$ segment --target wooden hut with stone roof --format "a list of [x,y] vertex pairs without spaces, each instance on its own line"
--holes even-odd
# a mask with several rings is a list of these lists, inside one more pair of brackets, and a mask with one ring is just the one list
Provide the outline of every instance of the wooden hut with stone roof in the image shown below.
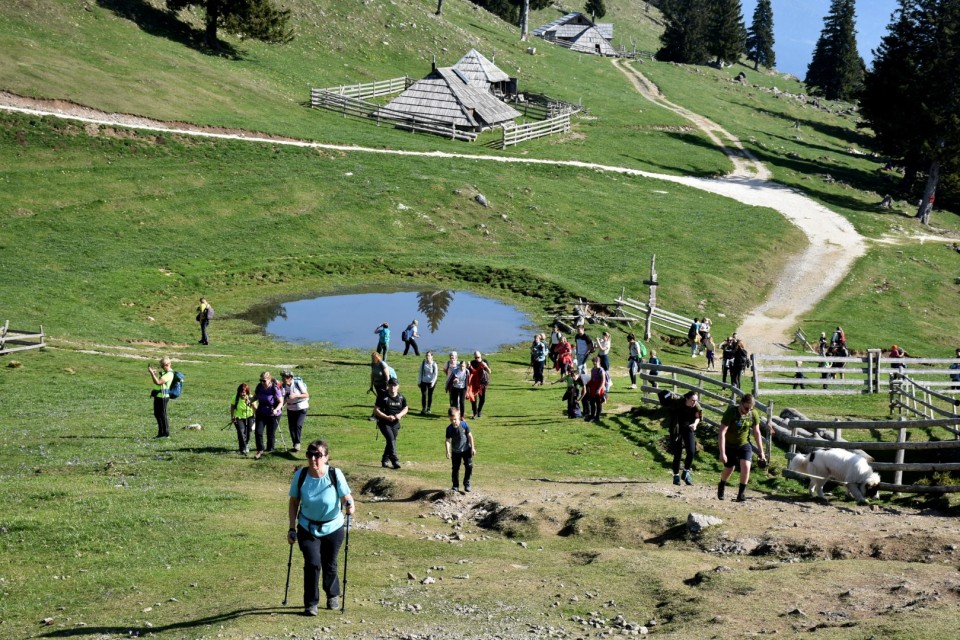
[[546,25],[541,26],[533,31],[533,35],[580,52],[604,56],[615,56],[616,52],[611,43],[613,36],[613,25],[609,23],[595,23],[579,12],[572,12]]
[[519,112],[498,99],[488,91],[472,84],[464,73],[454,68],[434,68],[427,76],[413,84],[375,114],[379,118],[398,119],[400,114],[414,120],[472,131],[482,131],[522,116]]
[[500,69],[492,62],[475,49],[471,49],[452,67],[464,75],[470,84],[488,91],[498,96],[504,96],[515,95],[517,91],[517,80]]

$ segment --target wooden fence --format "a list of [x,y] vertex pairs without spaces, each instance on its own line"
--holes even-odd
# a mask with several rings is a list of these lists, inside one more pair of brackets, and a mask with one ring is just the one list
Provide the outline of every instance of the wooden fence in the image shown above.
[[[894,483],[880,483],[880,489],[901,493],[949,493],[960,492],[960,485],[903,485],[903,471],[929,474],[960,471],[960,462],[905,462],[906,453],[927,452],[949,452],[960,460],[960,417],[942,419],[921,420],[837,422],[774,418],[772,423],[778,442],[790,445],[789,452],[794,454],[798,447],[808,450],[824,447],[858,450],[866,452],[894,452],[894,462],[871,461],[872,468],[879,473],[894,471]],[[868,430],[881,436],[883,431],[892,430],[896,432],[896,441],[847,441],[842,438],[842,431]],[[935,428],[941,428],[953,435],[953,439],[936,439]],[[798,479],[804,477],[785,471],[784,475]],[[917,439],[926,436],[924,440]]]
[[939,417],[960,417],[960,399],[919,384],[907,375],[893,380],[890,384],[890,412],[897,410],[900,416],[907,414],[931,419]]
[[510,103],[515,109],[522,112],[524,116],[544,120],[566,113],[570,114],[582,112],[586,113],[590,112],[580,103],[573,103],[565,101],[542,94],[526,92],[518,94]]
[[509,146],[518,144],[524,141],[555,134],[570,132],[570,113],[563,114],[546,120],[519,125],[513,125],[509,123],[505,123],[502,128],[501,148],[505,149]]
[[45,341],[45,335],[41,324],[39,332],[10,329],[8,319],[0,329],[0,355],[4,355],[20,351],[42,348],[46,346]]
[[413,80],[407,76],[368,83],[362,83],[346,85],[340,85],[332,87],[311,89],[311,105],[315,96],[322,93],[330,93],[360,99],[365,99],[398,93],[403,91],[413,84]]
[[[888,358],[879,349],[871,349],[863,356],[838,357],[802,354],[793,356],[754,355],[752,365],[754,380],[753,394],[765,397],[773,395],[843,395],[888,392],[894,383],[906,375],[914,383],[920,383],[926,388],[942,388],[947,395],[960,395],[960,383],[951,382],[949,375],[959,373],[949,368],[952,363],[960,364],[960,360],[932,358]],[[798,379],[797,374],[804,376]]]
[[378,127],[382,119],[396,127],[413,131],[420,131],[466,141],[475,141],[478,133],[469,129],[459,129],[454,125],[422,117],[414,117],[407,113],[394,110],[356,98],[314,89],[311,93],[311,106],[327,109],[341,114],[345,117],[354,117],[377,121]]
[[647,303],[628,298],[621,294],[614,302],[617,306],[618,313],[628,320],[646,323],[648,319],[650,324],[661,328],[670,333],[686,337],[694,319],[673,313],[656,306],[651,306]]

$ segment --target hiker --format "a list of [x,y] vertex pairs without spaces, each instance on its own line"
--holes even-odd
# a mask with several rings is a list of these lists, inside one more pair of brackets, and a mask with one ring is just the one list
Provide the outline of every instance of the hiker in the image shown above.
[[637,389],[637,374],[639,370],[639,364],[643,362],[643,358],[647,356],[647,348],[642,342],[637,340],[636,335],[628,332],[627,336],[629,353],[627,365],[631,382],[631,389]]
[[556,354],[557,347],[564,335],[561,331],[558,323],[554,323],[550,337],[549,356],[553,365],[556,366],[557,358],[557,352]]
[[245,383],[241,383],[238,387],[233,401],[230,405],[230,417],[237,433],[239,452],[243,455],[249,454],[249,439],[254,426],[255,399],[251,393],[249,386]]
[[743,370],[750,366],[750,362],[749,355],[742,340],[737,340],[733,352],[733,358],[730,370],[731,384],[739,389],[741,385],[741,377]]
[[[806,378],[803,372],[799,370],[795,372],[794,378],[798,380],[805,380]],[[798,389],[804,390],[807,386],[802,382],[798,382],[793,384],[793,389]],[[803,366],[803,361],[796,361],[796,365],[798,368]]]
[[586,382],[585,391],[583,398],[584,408],[584,420],[588,422],[592,421],[597,422],[600,420],[602,406],[606,399],[607,380],[608,376],[601,364],[601,359],[599,355],[594,357],[593,362],[593,367],[590,372],[588,381]]
[[831,340],[831,345],[835,346],[842,345],[846,345],[846,339],[845,334],[842,328],[838,325],[832,335]]
[[[838,371],[831,374],[830,378],[836,378],[838,375],[841,380],[845,379],[843,370],[847,363],[843,361],[834,361],[831,366]],[[846,343],[838,343],[834,348],[834,356],[842,358],[849,357],[850,353],[845,344]]]
[[285,370],[282,373],[284,397],[287,410],[288,428],[291,438],[292,447],[289,452],[299,452],[303,428],[309,406],[309,393],[306,385],[300,376],[294,376],[293,371]]
[[480,418],[484,407],[486,397],[486,393],[490,380],[491,370],[488,363],[482,359],[482,354],[478,351],[474,351],[474,358],[469,364],[469,375],[468,384],[466,392],[466,398],[470,400],[473,413],[473,419]]
[[431,412],[433,395],[439,372],[438,364],[434,361],[432,351],[427,351],[418,371],[418,383],[421,393],[421,415],[426,415]]
[[564,381],[567,389],[561,399],[567,402],[566,414],[569,419],[582,417],[580,402],[584,397],[585,392],[585,388],[583,380],[581,376],[572,365],[568,365],[565,370],[562,378],[554,383]]
[[152,365],[148,365],[148,370],[151,376],[154,387],[151,393],[153,400],[153,411],[158,427],[157,438],[166,438],[170,436],[167,409],[169,398],[169,392],[174,376],[171,359],[167,357],[162,357],[159,362],[160,370],[155,369]]
[[722,382],[727,383],[727,377],[732,367],[736,348],[736,343],[733,336],[729,336],[721,345],[721,364]]
[[544,381],[544,372],[548,349],[543,334],[536,334],[533,343],[531,346],[531,365],[533,372],[533,386],[539,385],[542,386]]
[[469,374],[466,361],[460,361],[456,363],[456,368],[452,369],[447,378],[445,387],[449,395],[450,402],[450,406],[458,407],[462,416],[465,408],[465,401],[469,379]]
[[211,319],[213,316],[213,308],[208,302],[205,297],[200,297],[197,309],[196,321],[200,324],[201,336],[198,344],[209,345],[207,328]]
[[890,348],[889,358],[897,360],[890,365],[896,370],[890,377],[894,379],[903,377],[903,371],[907,365],[901,360],[904,358],[911,357],[903,349],[894,344]]
[[310,616],[317,616],[320,599],[321,575],[327,610],[337,610],[340,606],[339,598],[341,593],[338,575],[338,554],[344,539],[344,525],[343,510],[349,517],[355,513],[355,506],[351,491],[341,470],[328,466],[330,451],[325,440],[315,440],[307,446],[306,453],[308,465],[293,474],[289,494],[288,510],[289,526],[287,540],[289,544],[298,543],[304,559],[304,614]]
[[818,344],[818,353],[821,357],[827,355],[827,349],[829,348],[829,344],[826,337],[825,332],[821,332]]
[[712,337],[709,333],[703,341],[703,347],[705,351],[707,362],[707,370],[710,371],[715,370],[715,361],[716,345]]
[[456,370],[458,366],[458,351],[451,351],[447,362],[444,367],[444,373],[445,377],[449,377],[450,373]]
[[401,334],[402,341],[404,342],[405,347],[402,355],[406,356],[411,348],[412,348],[416,356],[420,355],[418,346],[416,339],[420,337],[418,333],[418,322],[415,318]]
[[691,357],[697,357],[699,350],[699,336],[700,322],[698,318],[694,318],[688,330],[687,338],[690,345],[690,349]]
[[389,349],[390,333],[389,324],[385,322],[377,326],[377,327],[373,332],[378,335],[378,343],[375,351],[382,356],[383,361],[387,360],[387,354]]
[[567,367],[573,365],[572,346],[568,341],[566,337],[561,335],[560,340],[556,345],[555,354],[556,355],[554,369],[560,371],[562,377]]
[[591,337],[586,333],[584,326],[579,326],[576,331],[575,342],[578,371],[585,374],[589,356],[595,349],[594,343]]
[[471,492],[471,480],[473,468],[473,458],[476,452],[473,435],[467,422],[462,420],[459,410],[455,407],[449,407],[448,412],[450,423],[446,429],[445,445],[446,457],[452,461],[452,483],[451,490],[459,491],[459,472],[462,463],[464,467],[463,487],[465,492]]
[[382,467],[387,468],[389,462],[394,470],[401,467],[397,451],[396,442],[400,428],[400,421],[408,412],[407,402],[404,396],[399,393],[399,381],[395,378],[391,378],[387,381],[386,392],[379,396],[375,405],[374,412],[377,419],[377,425],[385,440],[385,445],[381,460]]
[[[371,360],[370,385],[368,389],[368,393],[374,392],[375,398],[379,398],[386,390],[387,381],[391,378],[389,365],[381,358],[380,354],[376,352],[371,352]],[[375,420],[375,415],[371,414],[369,420]]]
[[[269,371],[263,371],[260,376],[259,382],[254,391],[254,395],[257,405],[255,413],[255,438],[257,450],[254,459],[259,460],[265,452],[269,453],[274,451],[275,439],[277,429],[284,402],[283,391],[279,384],[273,379]],[[266,443],[263,442],[264,430],[266,430]]]
[[[662,364],[657,354],[657,350],[651,350],[649,359],[648,364],[655,366],[649,370],[649,376],[658,376],[660,370],[655,367]],[[658,384],[656,380],[651,380],[650,383],[653,388],[658,388]]]
[[707,339],[711,333],[712,324],[709,318],[703,317],[698,328],[698,334],[700,338],[700,342],[701,346],[705,346]]
[[753,454],[753,447],[750,442],[750,435],[753,433],[760,458],[759,463],[761,467],[766,466],[766,458],[763,448],[763,442],[760,431],[760,414],[755,408],[755,402],[752,394],[745,394],[737,405],[728,407],[722,416],[719,433],[719,454],[721,462],[724,466],[718,486],[718,499],[723,500],[727,482],[735,467],[739,466],[740,481],[736,502],[742,502],[746,500],[744,493],[749,480]]
[[[692,485],[692,464],[696,451],[696,431],[702,419],[702,409],[699,403],[699,394],[695,391],[689,391],[681,397],[675,397],[668,401],[667,405],[669,412],[669,441],[673,456],[672,470],[673,474],[673,484],[680,486],[681,478],[686,485]],[[680,472],[681,456],[686,453],[683,463],[683,472],[682,477]]]

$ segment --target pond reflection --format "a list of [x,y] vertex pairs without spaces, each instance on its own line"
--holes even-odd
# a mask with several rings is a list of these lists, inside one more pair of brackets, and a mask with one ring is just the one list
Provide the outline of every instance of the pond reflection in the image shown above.
[[492,352],[504,345],[530,341],[534,325],[527,316],[508,304],[468,292],[443,290],[396,291],[364,291],[277,304],[263,305],[250,310],[245,317],[263,327],[266,333],[283,340],[300,343],[327,342],[339,347],[374,350],[378,337],[372,332],[383,322],[388,322],[391,330],[390,351],[402,350],[404,346],[400,333],[414,320],[418,320],[420,337],[417,341],[421,351],[430,350],[441,352],[452,350]]

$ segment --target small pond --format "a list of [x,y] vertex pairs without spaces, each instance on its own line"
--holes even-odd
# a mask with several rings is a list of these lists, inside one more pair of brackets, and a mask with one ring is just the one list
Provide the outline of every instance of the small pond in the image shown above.
[[390,352],[403,351],[402,332],[414,319],[418,320],[420,337],[417,341],[420,351],[433,350],[436,354],[456,350],[462,353],[477,350],[486,353],[499,350],[500,346],[530,341],[535,330],[530,318],[515,308],[500,301],[463,291],[437,290],[403,291],[385,291],[381,287],[376,291],[365,290],[265,306],[251,311],[250,318],[262,326],[267,334],[282,340],[299,343],[326,342],[338,347],[375,350],[378,337],[372,332],[383,322],[389,323],[391,333]]

